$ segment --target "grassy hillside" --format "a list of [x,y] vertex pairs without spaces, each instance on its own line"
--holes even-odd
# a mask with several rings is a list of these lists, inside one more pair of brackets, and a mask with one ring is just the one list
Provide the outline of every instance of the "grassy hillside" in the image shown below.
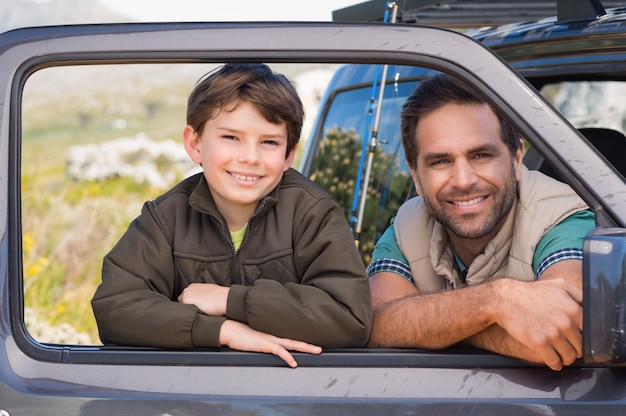
[[[90,343],[99,344],[95,322],[89,302],[100,279],[102,258],[120,237],[132,219],[138,215],[143,202],[160,194],[163,190],[136,183],[130,178],[121,177],[100,181],[81,181],[70,178],[65,174],[67,152],[71,146],[102,142],[143,132],[153,140],[178,139],[184,125],[185,100],[196,79],[206,71],[202,68],[185,71],[162,67],[157,70],[145,67],[108,67],[104,68],[62,68],[45,70],[36,74],[27,82],[24,97],[22,164],[22,217],[25,305],[38,319],[53,327],[69,323],[77,332],[89,334]],[[46,342],[67,342],[58,338],[58,331],[34,334],[38,340]]]

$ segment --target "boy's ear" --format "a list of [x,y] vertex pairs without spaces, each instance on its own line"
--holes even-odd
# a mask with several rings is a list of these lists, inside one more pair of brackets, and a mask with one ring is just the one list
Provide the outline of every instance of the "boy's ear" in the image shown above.
[[183,131],[183,141],[186,152],[194,163],[201,164],[202,162],[201,152],[199,144],[200,144],[199,138],[195,130],[190,125],[186,125]]
[[296,149],[295,148],[291,150],[291,151],[285,160],[283,171],[286,172],[289,168],[293,162],[295,158],[296,153]]

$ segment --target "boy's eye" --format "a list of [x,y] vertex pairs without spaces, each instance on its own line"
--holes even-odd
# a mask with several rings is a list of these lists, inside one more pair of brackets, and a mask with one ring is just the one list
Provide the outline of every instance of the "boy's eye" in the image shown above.
[[221,136],[224,138],[230,140],[236,140],[236,137],[231,135],[223,135],[225,136]]
[[274,146],[278,146],[279,144],[279,142],[275,140],[264,140],[263,143],[266,144],[272,145]]

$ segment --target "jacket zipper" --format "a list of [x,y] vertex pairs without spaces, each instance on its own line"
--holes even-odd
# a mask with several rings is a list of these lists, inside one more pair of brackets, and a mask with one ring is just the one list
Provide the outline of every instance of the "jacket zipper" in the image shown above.
[[[223,235],[230,245],[232,256],[232,264],[234,276],[231,280],[231,284],[241,284],[241,277],[238,258],[238,253],[235,249],[226,223],[222,216],[205,210],[201,208],[194,202],[190,202],[191,206],[201,213],[212,217],[216,219],[220,225],[221,230]],[[262,210],[266,203],[264,198],[248,221],[244,238],[240,246],[240,250],[249,238],[249,231],[251,222]]]

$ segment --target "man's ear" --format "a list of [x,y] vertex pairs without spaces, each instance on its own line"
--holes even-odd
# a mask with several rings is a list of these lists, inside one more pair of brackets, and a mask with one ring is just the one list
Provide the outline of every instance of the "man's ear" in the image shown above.
[[295,148],[291,150],[291,151],[285,160],[284,166],[283,168],[283,172],[286,172],[289,168],[293,162],[295,158],[296,153],[296,149]]
[[518,182],[521,178],[521,169],[523,158],[524,150],[524,146],[523,141],[524,140],[520,139],[520,145],[517,150],[515,156],[514,162],[515,176]]
[[422,195],[422,192],[420,183],[417,173],[413,168],[409,167],[410,174],[411,174],[416,191],[418,195]]
[[190,125],[186,125],[183,131],[183,141],[186,152],[194,163],[201,164],[202,162],[202,157],[200,147],[200,141],[198,136],[195,130]]

